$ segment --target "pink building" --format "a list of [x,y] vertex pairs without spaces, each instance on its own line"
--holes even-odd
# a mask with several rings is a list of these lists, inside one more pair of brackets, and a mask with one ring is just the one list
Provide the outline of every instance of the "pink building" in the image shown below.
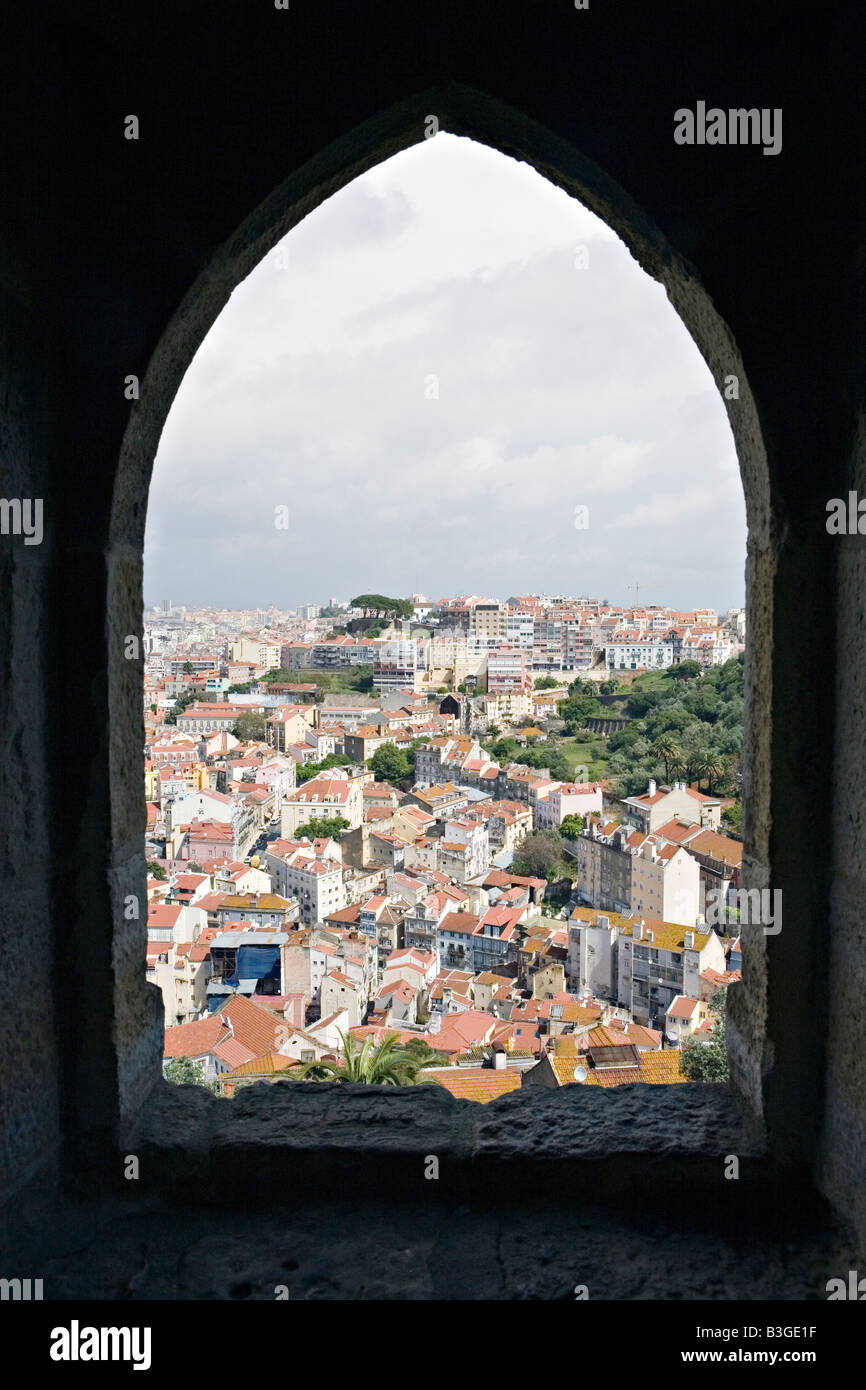
[[502,646],[488,652],[488,694],[499,694],[527,690],[529,683],[526,668],[526,656],[524,650],[506,646]]

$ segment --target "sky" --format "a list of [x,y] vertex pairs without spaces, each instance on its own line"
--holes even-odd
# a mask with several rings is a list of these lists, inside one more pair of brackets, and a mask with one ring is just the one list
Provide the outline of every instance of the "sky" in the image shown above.
[[179,388],[160,441],[150,493],[145,550],[145,601],[197,606],[293,608],[373,591],[398,596],[562,594],[723,610],[744,605],[745,507],[733,440],[722,400],[703,359],[660,285],[647,276],[609,227],[530,167],[478,143],[439,132],[356,179],[310,214],[239,284],[197,353]]

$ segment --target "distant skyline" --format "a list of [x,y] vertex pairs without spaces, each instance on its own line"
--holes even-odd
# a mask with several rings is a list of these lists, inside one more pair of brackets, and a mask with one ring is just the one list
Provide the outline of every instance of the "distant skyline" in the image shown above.
[[[605,224],[526,165],[468,140],[441,134],[384,162],[336,194],[301,223],[235,291],[189,368],[170,412],[158,451],[148,508],[144,592],[148,608],[168,597],[185,607],[294,608],[369,591],[408,595],[551,593],[589,594],[632,606],[637,582],[642,601],[680,608],[744,606],[745,510],[734,445],[721,397],[696,347],[665,295]],[[288,508],[288,530],[273,525],[278,507]]]
[[[297,611],[308,606],[315,606],[323,609],[329,607],[331,598],[335,598],[338,604],[347,604],[354,595],[332,595],[325,598],[312,598],[299,605],[284,606],[252,603],[244,605],[187,603],[182,599],[176,600],[167,595],[161,600],[146,603],[146,612],[160,608],[166,599],[171,599],[173,611],[214,611],[247,613],[253,610],[267,611],[272,608],[278,611]],[[566,599],[584,598],[628,609],[640,608],[669,607],[681,612],[709,607],[720,613],[728,612],[733,608],[745,608],[744,603],[722,607],[710,604],[660,605],[650,597],[644,597],[642,591],[639,600],[632,595],[626,600],[616,600],[607,595],[590,594],[536,593],[534,597],[562,597]],[[466,596],[480,597],[503,602],[518,595],[486,593]],[[459,596],[442,591],[434,595],[428,594],[422,596],[434,602]],[[409,597],[421,591],[413,590],[403,595],[390,595],[390,597]]]

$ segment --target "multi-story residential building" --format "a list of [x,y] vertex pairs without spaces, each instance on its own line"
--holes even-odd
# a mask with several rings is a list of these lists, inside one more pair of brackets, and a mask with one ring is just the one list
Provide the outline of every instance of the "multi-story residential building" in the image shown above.
[[359,765],[369,760],[378,749],[389,744],[401,748],[409,748],[411,744],[411,736],[406,730],[382,725],[362,724],[351,732],[347,731],[344,740],[345,753],[355,763]]
[[[467,851],[462,864],[463,876],[456,876],[459,882],[465,883],[469,879],[486,873],[490,863],[490,843],[485,821],[469,814],[462,817],[452,817],[446,821],[442,839],[443,851],[452,845]],[[443,864],[443,873],[447,871]]]
[[504,644],[491,650],[487,658],[487,683],[488,693],[493,695],[525,691],[529,688],[530,682],[527,672],[526,650],[519,648],[512,648]]
[[653,637],[643,637],[638,629],[619,632],[605,648],[605,661],[610,670],[666,669],[675,663],[674,647],[670,642]]
[[439,785],[431,785],[422,789],[416,787],[408,795],[407,800],[417,805],[428,814],[434,817],[440,816],[460,810],[469,804],[469,797],[450,782]]
[[725,967],[724,950],[720,939],[714,932],[651,919],[634,919],[630,927],[623,928],[619,937],[618,983],[617,1004],[628,1009],[635,1021],[654,1027],[663,1027],[668,1008],[675,997],[682,994],[692,998],[699,997],[701,972],[708,969],[723,971]]
[[636,847],[643,837],[625,827],[618,826],[613,822],[603,822],[599,825],[591,823],[576,842],[577,856],[578,900],[582,905],[617,913],[628,913],[631,909],[632,847]]
[[373,667],[373,686],[381,692],[416,691],[421,687],[423,667],[417,643],[410,639],[394,639],[380,642]]
[[415,785],[423,787],[439,783],[447,778],[461,778],[466,765],[482,758],[482,750],[476,738],[465,736],[431,738],[429,743],[416,749],[415,758]]
[[298,921],[299,911],[297,902],[274,893],[252,892],[226,895],[217,907],[217,918],[220,931],[233,923],[246,922],[256,928],[278,930],[286,930]]
[[231,825],[210,820],[193,819],[190,823],[180,848],[180,857],[206,868],[214,862],[237,858],[234,832]]
[[266,863],[275,891],[298,902],[300,923],[306,926],[319,924],[333,912],[340,911],[346,904],[341,848],[334,840],[298,841],[276,840],[266,852]]
[[281,649],[279,644],[256,637],[245,636],[231,643],[229,650],[229,660],[233,663],[252,663],[257,670],[279,669]]
[[719,799],[694,790],[682,782],[676,782],[669,788],[658,789],[655,780],[650,780],[647,794],[622,799],[623,821],[646,835],[658,830],[668,821],[676,817],[681,821],[700,825],[705,828],[718,829],[720,823],[721,805]]
[[357,1002],[362,1015],[370,998],[375,992],[378,973],[378,953],[376,940],[356,931],[317,927],[291,932],[285,951],[286,993],[303,993],[307,1009],[323,1018],[340,1007],[339,994],[327,996],[328,1009],[322,1008],[322,986],[326,976],[336,971],[358,987]]
[[665,1021],[665,1032],[669,1042],[676,1046],[680,1046],[696,1034],[708,1016],[709,1012],[707,1001],[689,998],[683,995],[675,998],[667,1009]]
[[701,913],[702,905],[700,866],[684,847],[666,843],[650,835],[632,856],[632,867],[630,909],[637,915],[688,925],[694,922]]
[[517,961],[520,938],[519,924],[526,919],[527,911],[525,907],[512,908],[497,906],[489,908],[481,915],[472,939],[472,968],[475,973],[491,970],[503,965]]
[[218,656],[211,654],[180,654],[175,656],[164,658],[163,663],[165,673],[169,676],[178,677],[182,675],[218,675],[220,664]]
[[398,895],[390,894],[388,896],[376,895],[363,904],[359,917],[358,930],[376,938],[378,968],[380,977],[389,957],[403,947],[404,939],[404,921],[409,904]]
[[561,624],[560,638],[561,650],[560,664],[563,670],[586,669],[592,666],[594,645],[592,627],[575,621],[566,621]]
[[332,726],[339,726],[348,732],[356,729],[361,725],[368,725],[380,717],[381,711],[379,704],[366,702],[354,703],[344,697],[335,698],[331,703],[326,695],[324,704],[316,706],[316,727],[325,730]]
[[206,704],[193,704],[177,715],[177,728],[182,733],[211,733],[221,731],[230,731],[242,714],[250,712],[250,707],[242,707],[227,703],[214,702]]
[[348,975],[343,970],[333,969],[324,976],[320,988],[320,1014],[322,1019],[326,1019],[342,1010],[346,1012],[348,1029],[359,1027],[363,1021],[367,1002],[359,980]]
[[593,814],[601,815],[603,808],[603,794],[601,782],[579,784],[567,783],[557,785],[544,797],[538,799],[536,806],[536,824],[539,829],[559,828],[566,816],[574,814],[585,818]]
[[618,987],[617,970],[617,945],[620,931],[630,924],[630,919],[620,914],[608,913],[593,909],[579,907],[574,909],[569,920],[566,971],[569,991],[578,994],[587,990],[595,999],[616,1000]]
[[508,620],[508,604],[491,601],[480,601],[471,608],[469,614],[469,632],[485,644],[498,644],[507,640]]
[[363,818],[363,805],[362,788],[366,779],[337,775],[338,769],[329,774],[312,779],[290,794],[283,803],[281,809],[281,836],[285,839],[296,839],[298,830],[311,820],[342,817],[349,822],[349,827],[353,829],[361,825]]
[[156,766],[190,766],[200,759],[200,741],[187,737],[179,737],[171,740],[162,739],[151,745],[150,758]]
[[518,925],[526,916],[526,908],[511,909],[496,906],[489,908],[481,915],[464,912],[452,912],[442,920],[436,932],[436,940],[440,963],[443,969],[466,969],[474,974],[517,961],[520,936]]
[[406,914],[404,921],[405,944],[407,948],[416,949],[426,953],[439,951],[437,932],[440,925],[445,917],[458,911],[468,904],[463,895],[450,889],[441,889],[430,893],[416,902]]
[[702,904],[700,910],[703,914],[706,893],[713,893],[716,903],[727,897],[729,889],[738,889],[741,885],[743,847],[742,843],[716,831],[683,821],[677,817],[661,826],[657,833],[658,837],[683,846],[699,864],[702,889]]
[[311,725],[297,706],[280,706],[267,720],[266,727],[268,744],[278,752],[285,753],[289,747],[300,743],[304,743],[311,731]]

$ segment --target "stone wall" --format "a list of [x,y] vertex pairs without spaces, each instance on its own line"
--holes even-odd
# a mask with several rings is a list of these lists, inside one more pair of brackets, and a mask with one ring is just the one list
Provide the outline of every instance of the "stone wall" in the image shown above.
[[[663,15],[641,0],[579,11],[556,0],[516,6],[448,0],[430,8],[383,0],[370,10],[322,0],[313,8],[179,0],[159,10],[46,6],[2,18],[3,191],[0,225],[4,306],[1,357],[4,493],[45,499],[45,538],[38,548],[2,537],[0,805],[4,812],[3,960],[9,982],[0,1019],[4,1116],[0,1179],[8,1228],[37,1243],[62,1227],[43,1215],[55,1192],[112,1192],[125,1143],[149,1126],[167,1186],[209,1173],[211,1161],[196,1106],[165,1121],[159,994],[143,985],[144,925],[120,911],[126,894],[144,895],[140,666],[123,658],[124,638],[142,627],[141,558],[150,470],[167,410],[195,351],[236,285],[298,220],[361,171],[424,137],[426,117],[531,164],[604,218],[666,292],[719,382],[736,375],[740,394],[726,403],[741,466],[749,522],[745,884],[784,890],[784,930],[745,937],[745,983],[732,999],[729,1032],[734,1094],[766,1148],[765,1172],[795,1169],[865,1235],[866,1080],[858,1022],[866,979],[862,908],[866,854],[861,788],[866,754],[863,538],[826,535],[825,501],[863,483],[863,199],[858,9],[842,2],[762,11],[739,0],[714,10],[670,0]],[[699,101],[784,108],[784,151],[768,159],[759,149],[685,148],[673,143],[673,110]],[[511,1131],[491,1105],[486,1145],[517,1183],[531,1171],[534,1120]],[[672,1099],[666,1138],[688,1166],[688,1102]],[[401,1100],[387,1142],[409,1153],[417,1119]],[[652,1121],[635,1105],[628,1136],[652,1145]],[[726,1140],[720,1116],[700,1128],[708,1154]],[[467,1178],[478,1154],[453,1138],[454,1164]],[[236,1160],[254,1174],[258,1146],[238,1138]],[[603,1141],[615,1150],[623,1140],[612,1108]],[[126,114],[140,116],[140,140],[123,139]],[[143,383],[138,403],[124,398],[130,372]],[[318,1170],[340,1173],[332,1150],[321,1150]]]

